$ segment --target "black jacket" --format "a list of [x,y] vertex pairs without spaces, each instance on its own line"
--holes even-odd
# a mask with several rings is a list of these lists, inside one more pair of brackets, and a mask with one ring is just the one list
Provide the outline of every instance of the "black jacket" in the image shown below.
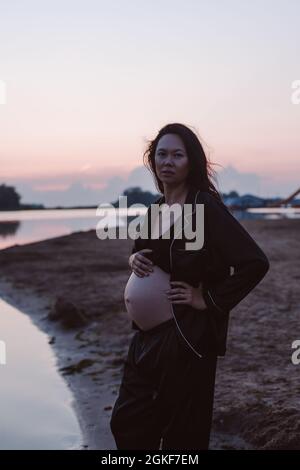
[[[185,250],[185,242],[191,242],[180,229],[182,237],[171,240],[170,251],[170,280],[184,281],[196,287],[202,282],[204,300],[207,306],[206,310],[198,310],[188,305],[180,304],[172,304],[174,317],[182,336],[192,349],[199,355],[215,354],[221,356],[225,356],[229,316],[231,310],[262,280],[269,268],[269,262],[265,254],[245,229],[231,213],[224,203],[208,192],[190,188],[184,204],[191,204],[191,210],[184,212],[187,216],[182,220],[184,225],[192,224],[193,230],[196,229],[196,204],[204,204],[204,245],[198,250]],[[132,253],[147,247],[148,240],[139,237],[134,242]],[[166,201],[163,196],[156,200],[153,204],[161,204]],[[151,204],[146,214],[149,224],[151,211]],[[138,329],[137,325],[132,321],[132,328]]]

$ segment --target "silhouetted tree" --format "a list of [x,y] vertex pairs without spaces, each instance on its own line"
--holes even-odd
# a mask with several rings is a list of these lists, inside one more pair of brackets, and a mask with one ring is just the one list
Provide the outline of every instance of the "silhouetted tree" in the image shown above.
[[226,194],[227,193],[223,193],[223,197],[238,198],[239,196],[238,192],[233,190],[231,191],[230,192]]
[[[127,196],[127,206],[129,207],[133,204],[139,203],[148,206],[157,199],[160,195],[158,194],[154,194],[149,191],[143,191],[140,187],[136,186],[138,187],[131,187],[125,190],[124,190],[122,195]],[[119,199],[118,201],[112,202],[112,204],[116,207],[120,206],[119,205]]]
[[1,184],[0,187],[0,210],[12,210],[19,209],[20,207],[20,202],[21,196],[18,194],[13,186],[8,186],[5,184]]

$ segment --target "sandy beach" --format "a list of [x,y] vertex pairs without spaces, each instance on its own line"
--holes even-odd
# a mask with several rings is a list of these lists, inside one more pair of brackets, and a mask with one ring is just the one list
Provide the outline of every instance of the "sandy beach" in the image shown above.
[[[116,449],[109,425],[111,411],[117,395],[123,364],[133,332],[125,309],[123,293],[130,271],[128,262],[133,240],[99,240],[93,229],[22,246],[16,246],[0,251],[0,297],[27,313],[38,327],[49,335],[49,340],[57,356],[57,366],[75,396],[75,409],[83,432],[85,449]],[[270,270],[262,281],[231,313],[226,357],[218,359],[213,425],[210,449],[300,449],[299,366],[291,363],[292,342],[300,338],[299,316],[300,312],[300,270],[300,219],[277,220],[248,220],[241,222],[266,253],[270,261]],[[67,312],[67,317],[53,319],[62,311]],[[77,319],[77,325],[71,325],[72,319]]]

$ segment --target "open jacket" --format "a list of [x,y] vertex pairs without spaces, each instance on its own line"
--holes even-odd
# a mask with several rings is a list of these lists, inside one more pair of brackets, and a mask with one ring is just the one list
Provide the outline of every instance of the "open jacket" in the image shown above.
[[[210,354],[224,356],[226,351],[227,334],[230,311],[262,280],[269,268],[269,262],[265,254],[245,229],[231,213],[224,203],[207,191],[201,191],[191,187],[186,197],[185,204],[190,204],[191,209],[184,211],[181,228],[172,239],[169,252],[170,260],[170,280],[184,281],[195,287],[202,283],[203,295],[207,308],[201,311],[186,304],[172,304],[173,315],[181,338],[199,357]],[[204,204],[204,244],[198,249],[186,249],[185,243],[193,241],[185,237],[184,227],[190,223],[195,232],[196,226],[196,204]],[[147,239],[139,237],[134,241],[132,253],[147,247]],[[166,201],[163,195],[152,204],[161,204]],[[150,224],[151,204],[144,219],[148,218]],[[137,329],[137,325],[132,320],[132,328]]]

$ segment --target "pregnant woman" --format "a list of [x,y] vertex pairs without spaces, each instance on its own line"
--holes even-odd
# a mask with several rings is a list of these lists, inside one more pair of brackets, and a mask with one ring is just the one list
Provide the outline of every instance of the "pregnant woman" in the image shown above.
[[[224,356],[229,313],[261,280],[269,269],[268,259],[256,243],[225,206],[211,179],[212,170],[198,137],[187,126],[175,123],[166,125],[151,142],[145,153],[156,184],[163,196],[154,202],[160,209],[154,220],[150,215],[151,204],[146,215],[148,237],[136,238],[129,261],[132,271],[124,291],[124,298],[128,317],[136,331],[131,341],[125,363],[119,393],[112,412],[110,426],[118,449],[136,449],[201,450],[208,449],[212,419],[217,356]],[[204,204],[204,245],[195,251],[187,250],[182,240],[178,239],[189,218],[185,214],[192,215],[192,227],[195,227],[195,208],[199,201]],[[191,212],[184,210],[193,203]],[[176,207],[177,211],[169,212],[170,207]],[[170,214],[175,215],[171,223]]]

